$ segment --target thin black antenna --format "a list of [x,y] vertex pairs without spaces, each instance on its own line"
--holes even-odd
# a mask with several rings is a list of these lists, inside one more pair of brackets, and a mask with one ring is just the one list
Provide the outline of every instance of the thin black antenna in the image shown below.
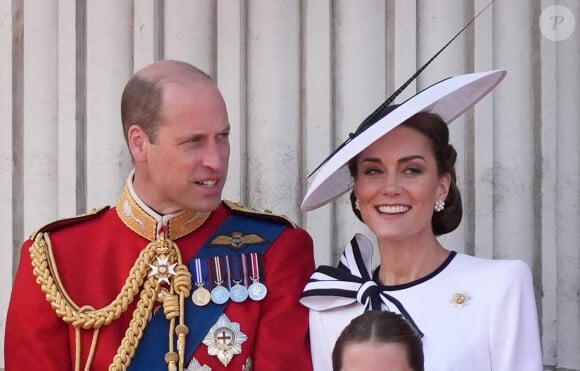
[[481,10],[457,33],[438,51],[405,82],[372,113],[362,122],[370,121],[375,115],[383,110],[387,106],[391,104],[394,100],[403,90],[407,88],[410,83],[418,77],[423,71],[435,58],[439,56],[441,52],[445,49],[467,28],[474,22],[476,18],[492,4],[496,0],[492,0]]
[[376,122],[376,117],[383,114],[384,110],[388,107],[403,90],[407,88],[409,84],[419,76],[431,62],[435,59],[466,29],[496,0],[492,0],[482,9],[440,49],[425,63],[407,80],[391,95],[374,111],[362,122],[354,133],[350,133],[348,138],[334,151],[319,164],[307,177],[307,180],[338,151],[354,138],[365,130],[374,123]]

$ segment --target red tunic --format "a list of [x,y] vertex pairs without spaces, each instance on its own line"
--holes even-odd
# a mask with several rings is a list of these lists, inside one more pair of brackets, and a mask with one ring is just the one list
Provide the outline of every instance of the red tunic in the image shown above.
[[[228,367],[224,367],[216,356],[209,356],[206,345],[200,344],[193,355],[198,361],[214,370],[240,370],[251,359],[253,370],[312,370],[308,338],[308,310],[299,304],[299,297],[314,268],[312,238],[302,229],[288,226],[265,252],[263,261],[264,281],[269,290],[266,298],[259,302],[250,300],[240,303],[230,302],[224,312],[232,322],[240,323],[240,330],[249,337],[242,345],[242,354],[234,355]],[[114,207],[96,216],[61,227],[57,227],[49,234],[62,283],[69,295],[79,306],[88,305],[98,309],[110,304],[121,290],[139,254],[149,241],[129,229],[118,216]],[[20,263],[14,284],[6,322],[5,361],[7,371],[28,370],[72,370],[75,362],[75,330],[58,317],[38,285],[33,274],[29,248],[33,241],[29,240],[23,244]],[[107,370],[115,355],[131,319],[137,296],[126,312],[118,319],[101,329],[91,370]],[[187,264],[216,229],[232,212],[222,204],[197,230],[175,241],[181,250],[183,261]],[[82,368],[86,362],[93,331],[84,329],[82,340]],[[168,344],[160,342],[159,346],[166,351]]]

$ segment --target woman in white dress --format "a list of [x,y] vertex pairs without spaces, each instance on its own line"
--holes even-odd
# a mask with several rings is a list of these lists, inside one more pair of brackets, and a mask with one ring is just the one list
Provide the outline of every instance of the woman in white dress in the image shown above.
[[533,284],[529,267],[520,260],[494,260],[478,258],[446,249],[435,237],[452,231],[459,225],[462,214],[461,198],[456,184],[455,169],[456,152],[449,142],[448,124],[492,90],[505,77],[506,71],[499,70],[457,76],[438,82],[397,106],[382,105],[321,165],[302,203],[303,210],[310,211],[324,205],[349,190],[354,213],[366,224],[378,243],[380,265],[375,270],[371,259],[374,246],[364,234],[355,235],[345,249],[338,267],[320,266],[304,290],[301,302],[310,309],[310,333],[314,370],[332,370],[331,354],[340,331],[355,317],[367,310],[386,310],[401,313],[422,335],[426,371],[517,371],[542,371],[542,358]]

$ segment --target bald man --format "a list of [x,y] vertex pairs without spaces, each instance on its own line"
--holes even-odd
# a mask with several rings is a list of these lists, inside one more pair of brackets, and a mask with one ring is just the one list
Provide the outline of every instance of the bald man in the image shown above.
[[86,214],[50,223],[42,227],[23,244],[20,264],[13,288],[8,312],[5,343],[6,370],[246,370],[311,370],[308,336],[308,312],[298,301],[303,287],[314,270],[312,240],[306,232],[282,216],[259,212],[221,198],[228,168],[230,127],[225,102],[215,82],[198,68],[182,62],[166,60],[154,63],[137,72],[126,85],[121,104],[123,130],[134,166],[116,206],[95,209]]

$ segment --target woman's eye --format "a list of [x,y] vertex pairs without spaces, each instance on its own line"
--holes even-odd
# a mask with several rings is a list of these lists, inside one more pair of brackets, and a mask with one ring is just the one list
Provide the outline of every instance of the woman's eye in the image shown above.
[[382,172],[379,169],[375,168],[366,168],[363,173],[366,175],[372,175],[379,174]]
[[421,169],[414,167],[409,167],[404,170],[405,173],[410,175],[414,175],[422,173]]

